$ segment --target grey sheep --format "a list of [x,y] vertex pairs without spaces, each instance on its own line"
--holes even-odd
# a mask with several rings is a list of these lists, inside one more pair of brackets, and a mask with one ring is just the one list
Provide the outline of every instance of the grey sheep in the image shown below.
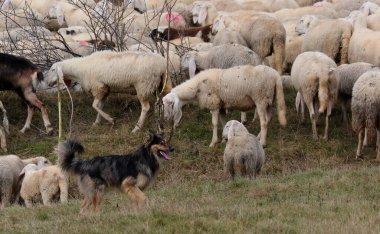
[[235,120],[232,120],[227,122],[223,130],[223,138],[227,140],[227,142],[223,157],[224,165],[224,170],[226,174],[230,176],[232,179],[236,176],[243,176],[248,178],[253,179],[260,173],[262,166],[265,160],[265,153],[263,148],[258,139],[252,134],[250,134],[243,124]]
[[[380,137],[379,138],[380,130],[380,121],[378,121],[380,116],[380,70],[373,70],[367,72],[360,76],[354,85],[352,93],[352,100],[351,104],[352,114],[352,126],[354,131],[358,133],[358,142],[356,154],[356,159],[361,158],[361,153],[364,141],[365,129],[368,129],[368,134],[371,135],[375,129],[377,133],[377,145],[379,145]],[[377,160],[380,161],[380,148],[378,148],[377,153]]]
[[240,65],[251,65],[255,66],[261,64],[262,62],[259,56],[255,52],[244,46],[237,44],[225,44],[213,47],[207,51],[197,52],[193,51],[186,54],[182,59],[181,66],[185,69],[189,69],[189,75],[191,79],[195,75],[196,71],[200,71],[205,70],[211,68],[216,68],[225,69]]

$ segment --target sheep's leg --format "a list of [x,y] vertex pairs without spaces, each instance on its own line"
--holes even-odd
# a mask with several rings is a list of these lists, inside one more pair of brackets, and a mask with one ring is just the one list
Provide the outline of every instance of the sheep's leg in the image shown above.
[[267,146],[266,145],[267,132],[268,118],[265,107],[260,105],[261,106],[257,105],[257,109],[259,117],[260,123],[260,134],[259,132],[260,138],[260,142],[263,147]]
[[347,115],[347,109],[346,102],[342,100],[341,106],[342,112],[342,114],[343,122],[346,123],[348,122]]
[[1,187],[2,191],[1,204],[0,208],[2,209],[8,207],[10,205],[10,201],[12,193],[12,187],[6,186],[8,185],[4,186],[4,184],[1,184],[2,188]]
[[326,112],[325,128],[324,135],[323,139],[326,140],[328,140],[328,136],[329,122],[329,117],[331,116],[332,106],[333,104],[331,100],[330,100],[328,104],[327,113]]
[[[97,98],[95,98],[93,103],[92,106],[98,113],[99,114],[105,119],[113,125],[114,123],[114,121],[112,117],[103,111],[98,107],[99,103],[100,101],[101,103],[101,100]],[[94,124],[95,126],[95,121]]]
[[[94,123],[93,122],[93,126],[95,126],[99,124],[100,124],[101,120],[101,116],[98,112],[97,117]],[[104,105],[103,101],[100,100],[98,104],[98,108],[102,110],[104,106]]]
[[241,112],[241,122],[242,124],[246,124],[247,120],[247,112]]
[[46,189],[43,193],[42,191],[42,195],[41,193],[43,204],[46,206],[51,206],[51,201],[52,197],[50,193],[49,193],[50,191]]
[[27,118],[24,126],[21,130],[22,133],[24,133],[28,130],[30,129],[31,121],[33,116],[34,110],[34,108],[29,105],[27,107]]
[[316,121],[317,117],[314,109],[314,104],[311,102],[307,102],[306,104],[309,110],[310,117],[312,125],[312,127],[313,139],[316,140],[318,139],[318,137],[316,125]]
[[7,153],[6,137],[5,130],[1,125],[0,128],[0,143],[1,147],[5,153],[6,151]]
[[141,109],[141,113],[138,122],[135,127],[132,131],[132,133],[134,133],[141,129],[144,123],[148,112],[150,108],[150,104],[149,101],[141,99],[140,98]]
[[68,199],[68,183],[66,178],[61,178],[63,179],[60,179],[58,183],[59,183],[60,197],[61,204],[62,203],[66,203]]
[[26,198],[24,199],[25,205],[28,209],[29,208],[33,207],[33,203],[31,199],[30,198]]
[[[52,128],[45,105],[39,100],[35,93],[31,92],[25,92],[24,95],[25,98],[28,103],[28,105],[32,105],[34,107],[38,108],[41,112],[42,117],[47,134],[49,134],[49,135],[53,132],[53,128]],[[30,118],[32,118],[31,116]],[[30,120],[31,122],[31,119]]]
[[256,107],[254,114],[254,118],[253,116],[252,123],[253,123],[257,120],[258,116],[257,108]]
[[219,110],[213,110],[212,112],[211,110],[212,117],[213,133],[212,140],[209,146],[210,147],[214,147],[218,140],[217,129],[218,131],[218,124]]
[[364,139],[363,146],[368,146],[368,138],[367,137],[368,133],[367,128],[365,128],[364,133]]
[[359,131],[358,136],[358,144],[356,154],[356,159],[360,159],[361,157],[361,153],[363,146],[364,134],[364,130],[362,127]]
[[377,139],[376,143],[377,151],[377,155],[376,160],[379,161],[380,161],[380,149],[379,151],[380,147],[380,132],[378,129],[377,132]]

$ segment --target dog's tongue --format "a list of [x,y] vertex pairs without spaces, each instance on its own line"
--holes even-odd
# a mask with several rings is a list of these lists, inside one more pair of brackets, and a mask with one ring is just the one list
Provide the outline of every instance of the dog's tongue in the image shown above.
[[162,151],[160,151],[161,155],[167,160],[171,160],[171,159],[168,155],[168,154]]

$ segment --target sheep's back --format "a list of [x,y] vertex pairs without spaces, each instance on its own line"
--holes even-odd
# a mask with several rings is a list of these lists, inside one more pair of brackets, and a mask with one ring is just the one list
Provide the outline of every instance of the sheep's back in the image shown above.
[[246,65],[242,66],[238,66],[224,70],[221,78],[220,93],[220,97],[227,107],[234,107],[240,109],[251,109],[256,101],[263,101],[271,103],[273,100],[275,90],[276,80],[278,77],[280,80],[279,74],[273,69],[263,65],[259,65],[255,67],[250,65]]

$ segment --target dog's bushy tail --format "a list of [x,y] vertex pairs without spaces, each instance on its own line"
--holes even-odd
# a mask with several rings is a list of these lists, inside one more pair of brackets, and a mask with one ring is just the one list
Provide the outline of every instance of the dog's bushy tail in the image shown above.
[[58,165],[65,171],[81,174],[81,172],[80,168],[81,168],[84,161],[84,160],[75,157],[75,152],[81,153],[84,151],[84,147],[78,142],[74,140],[68,140],[66,141],[60,142],[57,146],[55,150],[55,152],[58,157]]

